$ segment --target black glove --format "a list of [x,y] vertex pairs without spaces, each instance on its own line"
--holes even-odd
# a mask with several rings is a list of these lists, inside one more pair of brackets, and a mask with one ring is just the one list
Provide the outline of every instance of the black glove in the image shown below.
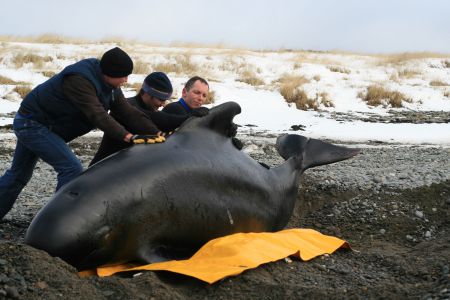
[[147,144],[160,143],[165,141],[165,139],[163,136],[153,135],[133,135],[130,139],[130,143],[135,144]]
[[232,142],[236,149],[241,150],[242,150],[243,146],[243,143],[237,138],[233,137],[232,140]]
[[191,116],[198,117],[203,117],[209,114],[209,109],[205,107],[197,107],[199,108],[192,109],[192,111],[190,113]]

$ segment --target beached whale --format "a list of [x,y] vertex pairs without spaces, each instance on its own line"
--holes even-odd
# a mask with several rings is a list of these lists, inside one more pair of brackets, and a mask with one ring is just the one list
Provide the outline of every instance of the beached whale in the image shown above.
[[292,213],[297,196],[300,175],[308,168],[347,159],[357,154],[359,150],[339,146],[297,135],[282,135],[277,140],[277,148],[281,156],[286,160],[282,165],[268,169],[243,152],[234,147],[228,133],[234,116],[242,111],[237,103],[228,102],[212,108],[206,117],[189,119],[164,143],[134,146],[109,157],[92,166],[74,180],[62,187],[34,218],[26,234],[25,243],[61,258],[81,270],[108,264],[136,261],[146,263],[164,260],[177,255],[191,253],[211,239],[239,232],[279,231],[286,225]]

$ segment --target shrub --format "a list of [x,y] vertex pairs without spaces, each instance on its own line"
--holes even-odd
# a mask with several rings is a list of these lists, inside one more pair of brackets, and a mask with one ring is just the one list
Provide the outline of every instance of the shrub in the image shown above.
[[450,85],[446,83],[438,80],[434,80],[430,82],[430,86],[447,86]]
[[181,66],[182,72],[186,74],[191,74],[198,73],[197,71],[198,69],[196,65],[192,62],[190,54],[185,54],[181,55],[178,55],[176,58],[177,63]]
[[149,74],[151,69],[149,64],[141,60],[136,60],[134,63],[133,69],[133,73],[136,74],[145,74],[145,75]]
[[320,75],[316,75],[312,78],[316,81],[320,81],[321,77]]
[[174,73],[178,74],[182,72],[182,69],[180,65],[173,63],[159,63],[154,66],[153,65],[153,70],[162,72],[167,73]]
[[450,98],[450,91],[445,91],[444,93],[444,97]]
[[398,72],[398,76],[404,78],[411,78],[420,74],[420,72],[414,70],[408,69],[404,69]]
[[321,93],[316,95],[316,102],[319,102],[326,107],[334,107],[334,103],[333,102],[329,97],[328,93],[324,92]]
[[45,76],[50,78],[51,77],[52,77],[57,73],[53,71],[42,71],[41,73]]
[[255,86],[263,85],[264,83],[264,81],[256,76],[256,74],[252,71],[247,69],[242,72],[237,80],[238,81],[246,83],[250,85]]
[[215,102],[215,91],[210,89],[207,97],[204,103],[205,104],[211,104]]
[[7,85],[11,85],[16,84],[18,83],[13,80],[7,77],[0,75],[0,84]]
[[20,53],[16,55],[15,55],[13,59],[13,62],[17,68],[21,68],[24,64],[29,63],[33,63],[34,67],[37,68],[42,68],[43,64],[46,62],[50,62],[54,59],[52,57],[48,56],[43,57],[35,54],[24,54]]
[[32,90],[31,86],[27,85],[17,85],[13,90],[13,91],[18,93],[21,97],[22,99]]
[[299,69],[303,66],[302,65],[300,62],[295,62],[293,66],[293,68],[294,70]]
[[174,58],[168,58],[171,60],[175,59],[175,62],[170,62],[172,61],[161,63],[159,63],[154,66],[153,65],[153,70],[167,73],[186,74],[190,75],[193,74],[197,73],[198,68],[197,67],[191,60],[191,55],[189,54],[181,54],[183,55],[178,55]]
[[396,91],[390,91],[381,86],[372,85],[367,88],[366,94],[360,93],[357,95],[369,104],[367,105],[376,106],[381,105],[386,106],[390,105],[393,107],[398,108],[403,106],[403,101],[407,102],[411,102],[412,100],[401,93]]
[[316,100],[308,98],[308,97],[304,90],[299,88],[303,84],[310,81],[302,76],[284,76],[281,80],[280,78],[281,84],[280,89],[280,93],[285,99],[287,103],[295,103],[297,109],[306,110],[311,109],[318,110],[318,103]]
[[444,61],[443,64],[445,68],[450,68],[450,61]]
[[336,72],[346,74],[350,74],[351,72],[350,70],[342,67],[336,66],[328,66],[327,68],[332,72]]

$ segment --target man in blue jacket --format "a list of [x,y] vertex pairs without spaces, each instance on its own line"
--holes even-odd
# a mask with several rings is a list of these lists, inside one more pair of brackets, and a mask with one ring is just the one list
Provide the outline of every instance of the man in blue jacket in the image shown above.
[[[52,166],[57,173],[57,190],[72,179],[79,175],[83,170],[81,163],[66,143],[86,133],[97,127],[111,138],[130,143],[146,136],[139,136],[129,132],[139,128],[141,134],[156,135],[158,130],[151,120],[143,113],[129,104],[125,99],[120,86],[126,82],[133,69],[132,59],[120,48],[116,47],[104,53],[101,60],[93,58],[82,60],[67,67],[58,74],[33,89],[23,100],[13,122],[13,128],[17,138],[17,143],[11,167],[5,173],[0,179],[0,220],[9,212],[18,196],[30,179],[36,164],[39,158]],[[127,120],[126,128],[109,115],[108,111],[114,112],[122,121]]]

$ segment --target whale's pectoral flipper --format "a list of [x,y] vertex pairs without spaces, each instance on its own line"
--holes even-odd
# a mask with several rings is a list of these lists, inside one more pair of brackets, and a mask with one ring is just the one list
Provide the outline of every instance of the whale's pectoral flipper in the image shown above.
[[173,260],[182,260],[190,258],[198,249],[193,248],[175,247],[164,245],[158,245],[160,246],[148,247],[144,247],[140,249],[138,254],[137,261],[148,264],[152,263],[168,261]]
[[357,155],[360,151],[360,149],[354,148],[349,148],[328,143],[320,140],[307,138],[300,135],[284,135],[277,138],[277,142],[276,144],[279,154],[286,160],[292,157],[297,157],[299,164],[298,168],[303,171],[309,168],[317,166],[329,164],[347,159]]

